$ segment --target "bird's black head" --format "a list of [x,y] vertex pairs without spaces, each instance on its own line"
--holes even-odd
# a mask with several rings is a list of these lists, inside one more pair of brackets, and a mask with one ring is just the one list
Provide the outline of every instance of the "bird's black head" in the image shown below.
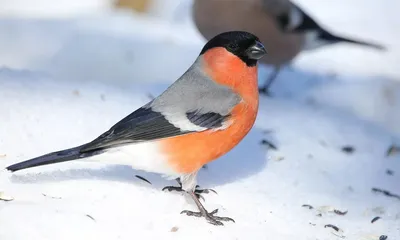
[[201,55],[210,49],[217,47],[222,47],[238,57],[249,66],[255,66],[258,60],[263,57],[266,53],[264,46],[256,36],[250,33],[241,31],[232,31],[228,32],[225,32],[218,35],[211,39],[203,48],[200,54]]

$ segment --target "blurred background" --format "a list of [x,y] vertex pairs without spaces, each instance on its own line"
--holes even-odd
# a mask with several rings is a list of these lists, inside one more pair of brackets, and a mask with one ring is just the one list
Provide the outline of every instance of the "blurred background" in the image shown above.
[[[0,0],[0,62],[4,68],[17,69],[28,69],[50,74],[54,79],[72,81],[88,81],[130,83],[135,82],[160,82],[171,83],[190,65],[206,41],[194,25],[192,15],[192,0],[45,0]],[[324,1],[312,0],[298,0],[294,1],[300,6],[325,28],[335,33],[367,40],[384,45],[388,50],[383,52],[347,44],[338,44],[299,54],[291,63],[290,67],[281,71],[272,87],[272,91],[277,97],[281,96],[323,103],[340,107],[368,119],[381,123],[393,131],[400,133],[400,113],[398,105],[394,104],[398,96],[400,73],[399,63],[400,57],[399,31],[400,23],[397,12],[400,6],[400,2],[395,0],[328,0]],[[270,66],[262,65],[260,72],[260,83],[272,72]],[[337,97],[336,92],[342,92],[341,98]],[[351,84],[340,85],[344,81]],[[335,78],[340,82],[330,81]]]

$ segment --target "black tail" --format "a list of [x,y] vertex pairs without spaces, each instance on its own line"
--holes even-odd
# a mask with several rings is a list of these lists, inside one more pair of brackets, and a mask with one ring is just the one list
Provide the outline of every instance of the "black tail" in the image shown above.
[[25,161],[9,166],[6,169],[13,172],[24,169],[29,168],[45,165],[62,162],[76,160],[76,159],[85,158],[100,154],[104,151],[100,150],[92,151],[82,153],[81,150],[85,145],[84,145],[73,148],[59,151],[51,153],[38,157]]
[[327,41],[334,43],[344,42],[347,43],[355,44],[368,47],[374,48],[378,50],[386,50],[386,47],[383,46],[378,44],[367,42],[360,40],[353,39],[336,36],[325,31],[326,32],[321,33],[319,37],[324,40]]

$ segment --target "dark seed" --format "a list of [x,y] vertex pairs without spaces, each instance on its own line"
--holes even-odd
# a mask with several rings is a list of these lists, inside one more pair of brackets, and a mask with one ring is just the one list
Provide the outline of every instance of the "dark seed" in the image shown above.
[[399,146],[391,145],[388,149],[386,153],[386,156],[391,156],[399,153],[400,152],[400,148]]
[[339,210],[336,210],[335,208],[334,212],[335,214],[340,215],[346,215],[348,211],[343,212]]
[[388,197],[392,197],[396,198],[400,200],[400,195],[394,194],[386,190],[381,189],[377,188],[372,188],[372,191],[377,193],[381,193],[386,196]]
[[371,223],[373,223],[381,218],[378,216],[374,218],[371,220]]
[[325,228],[329,227],[335,230],[335,231],[339,231],[339,228],[337,226],[330,224],[328,224],[324,226]]
[[386,172],[386,174],[391,176],[394,175],[394,171],[389,169],[387,169]]
[[379,238],[379,240],[386,240],[388,237],[385,235],[381,235]]
[[302,207],[307,207],[309,209],[313,209],[313,206],[307,204],[303,204],[305,205],[302,205]]
[[94,221],[96,221],[91,215],[87,214],[86,215],[86,216]]
[[277,147],[272,143],[267,140],[263,139],[261,142],[262,146],[263,145],[269,146],[267,147],[270,148],[274,150],[277,150]]
[[355,148],[351,146],[343,146],[341,150],[346,153],[349,153],[350,154],[354,152],[355,150]]
[[152,185],[150,181],[146,179],[145,178],[138,175],[135,175],[136,178],[137,176],[137,178],[146,182],[150,184],[151,185]]

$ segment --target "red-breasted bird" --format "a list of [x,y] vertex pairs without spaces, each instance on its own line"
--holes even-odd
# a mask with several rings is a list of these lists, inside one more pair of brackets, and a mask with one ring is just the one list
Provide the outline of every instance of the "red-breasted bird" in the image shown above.
[[217,225],[223,225],[222,221],[234,221],[230,218],[215,216],[216,210],[209,212],[203,207],[195,193],[197,173],[202,166],[220,157],[236,146],[247,134],[254,124],[258,110],[259,103],[257,77],[257,63],[266,53],[265,48],[257,37],[250,33],[238,31],[232,31],[219,34],[210,40],[203,48],[192,66],[177,80],[160,95],[118,122],[107,131],[91,142],[70,149],[54,152],[9,166],[6,170],[13,171],[44,165],[87,158],[131,165],[135,169],[158,173],[174,178],[178,178],[181,183],[181,189],[191,196],[200,212],[182,211],[190,216],[203,217],[211,223]]
[[348,43],[370,47],[380,50],[385,50],[383,46],[363,41],[338,36],[331,33],[326,30],[310,17],[306,12],[289,0],[194,0],[192,9],[194,22],[197,28],[204,38],[208,40],[217,34],[227,31],[236,30],[247,31],[257,35],[268,49],[268,55],[260,61],[271,66],[275,69],[260,89],[260,93],[267,94],[270,86],[279,73],[281,67],[289,63],[302,51],[314,50],[324,46],[328,46],[338,43]]

